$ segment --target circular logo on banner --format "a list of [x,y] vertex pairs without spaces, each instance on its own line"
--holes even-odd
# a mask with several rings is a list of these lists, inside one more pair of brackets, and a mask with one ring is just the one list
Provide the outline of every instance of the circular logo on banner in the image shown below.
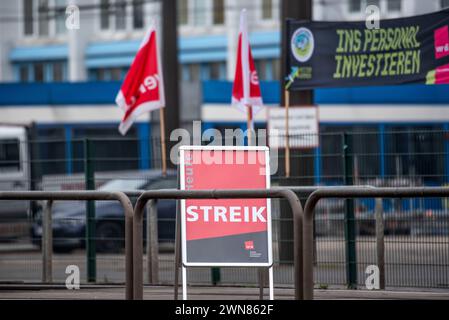
[[296,59],[300,62],[305,62],[309,60],[313,53],[314,49],[314,38],[312,32],[307,28],[301,27],[295,31],[291,39],[291,48],[292,52]]

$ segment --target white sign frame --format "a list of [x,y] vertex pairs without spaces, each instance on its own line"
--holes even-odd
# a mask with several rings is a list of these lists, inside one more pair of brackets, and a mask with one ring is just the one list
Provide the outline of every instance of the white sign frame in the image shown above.
[[[187,276],[186,267],[255,267],[257,268],[264,267],[269,269],[269,278],[270,300],[274,300],[273,283],[273,268],[272,237],[271,198],[267,198],[267,218],[268,262],[260,263],[251,263],[247,262],[241,263],[221,263],[212,262],[190,263],[187,260],[186,220],[186,200],[181,198],[181,230],[182,264],[183,294],[183,299],[187,301]],[[180,189],[185,191],[185,151],[192,151],[262,151],[265,153],[266,181],[266,189],[270,188],[271,184],[269,148],[265,146],[179,146],[180,160]]]

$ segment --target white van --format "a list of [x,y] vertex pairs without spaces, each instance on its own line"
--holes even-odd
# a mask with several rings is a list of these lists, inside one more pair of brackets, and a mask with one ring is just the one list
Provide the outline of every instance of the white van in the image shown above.
[[[0,191],[24,191],[30,189],[30,170],[27,133],[26,127],[14,126],[0,125]],[[4,240],[27,234],[29,226],[29,209],[30,201],[24,200],[10,201],[4,200],[0,200],[0,239]]]

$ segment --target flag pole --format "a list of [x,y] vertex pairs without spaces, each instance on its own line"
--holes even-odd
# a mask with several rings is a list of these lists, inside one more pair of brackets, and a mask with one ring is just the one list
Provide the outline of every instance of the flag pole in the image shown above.
[[252,105],[247,105],[247,130],[248,146],[250,146],[252,141],[252,131],[253,115]]
[[286,177],[290,177],[290,153],[289,132],[289,113],[290,95],[288,90],[284,90],[285,100],[285,175]]
[[160,108],[160,135],[161,149],[162,169],[162,176],[165,177],[167,172],[166,150],[165,127],[165,116],[164,109],[166,108]]

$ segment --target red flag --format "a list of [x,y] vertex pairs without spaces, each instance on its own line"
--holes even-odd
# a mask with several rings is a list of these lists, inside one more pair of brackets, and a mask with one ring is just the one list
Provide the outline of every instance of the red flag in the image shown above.
[[159,57],[157,47],[157,38],[154,24],[149,30],[141,44],[132,64],[124,80],[120,90],[115,100],[117,104],[125,113],[119,127],[120,134],[125,135],[137,117],[144,113],[165,107],[165,100],[163,84],[162,70],[159,64]]
[[244,112],[248,112],[247,108],[252,107],[256,113],[263,105],[257,72],[255,66],[251,51],[251,49],[248,38],[246,10],[242,10],[240,18],[240,28],[238,42],[235,77],[232,96],[232,104]]

